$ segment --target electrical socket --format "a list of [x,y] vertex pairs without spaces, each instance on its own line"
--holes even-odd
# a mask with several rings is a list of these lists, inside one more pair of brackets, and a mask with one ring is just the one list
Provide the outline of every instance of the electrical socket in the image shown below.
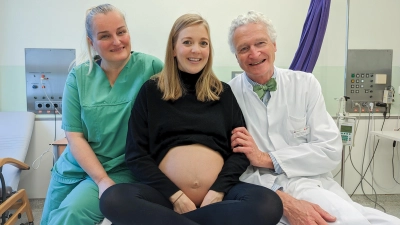
[[53,104],[50,101],[36,101],[35,104],[35,110],[54,110],[54,109],[53,105],[54,104],[55,108],[60,109],[61,109],[62,103],[61,101],[53,101]]

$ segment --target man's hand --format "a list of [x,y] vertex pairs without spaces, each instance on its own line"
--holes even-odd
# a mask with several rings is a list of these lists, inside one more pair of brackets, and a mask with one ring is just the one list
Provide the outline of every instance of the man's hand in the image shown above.
[[97,184],[99,189],[99,198],[100,198],[104,191],[111,186],[115,184],[115,183],[111,178],[107,176],[107,177],[102,178]]
[[218,192],[211,190],[210,189],[204,198],[200,207],[203,207],[213,203],[219,202],[223,200],[224,194],[223,192]]
[[180,214],[186,213],[192,211],[196,209],[196,207],[194,203],[181,191],[178,191],[170,197],[170,200],[173,205],[174,209],[174,211]]
[[244,153],[249,160],[251,165],[265,168],[274,169],[272,161],[268,153],[263,152],[259,150],[254,140],[250,134],[245,127],[237,127],[232,132],[231,141],[231,145],[233,152],[238,153]]
[[290,225],[328,225],[327,222],[335,222],[336,218],[324,210],[318,205],[302,200],[298,200],[287,194],[283,192],[278,190],[276,193],[279,195],[283,203],[284,211],[284,216],[286,216],[289,221]]

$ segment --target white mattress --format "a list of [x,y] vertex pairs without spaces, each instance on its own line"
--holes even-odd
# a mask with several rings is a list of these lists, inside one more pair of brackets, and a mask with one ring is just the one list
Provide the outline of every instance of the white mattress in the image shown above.
[[[2,158],[9,157],[17,159],[24,162],[29,146],[33,130],[35,118],[35,114],[31,112],[0,112],[0,157]],[[13,190],[17,190],[20,177],[20,170],[12,165],[5,165],[2,172],[5,179],[6,185],[12,187]]]

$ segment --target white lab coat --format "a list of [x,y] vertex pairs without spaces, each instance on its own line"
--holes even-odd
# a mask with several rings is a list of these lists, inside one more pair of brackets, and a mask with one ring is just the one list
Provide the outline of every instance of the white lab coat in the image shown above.
[[[285,173],[279,175],[268,169],[249,166],[240,179],[245,182],[253,183],[270,188],[275,183],[283,187],[283,191],[298,199],[306,200],[318,204],[337,218],[337,222],[331,224],[347,224],[351,225],[358,224],[400,224],[400,220],[377,210],[365,207],[353,202],[347,194],[333,178],[331,172],[339,164],[341,159],[342,145],[340,133],[332,117],[327,113],[320,85],[316,78],[311,73],[282,69],[275,67],[275,76],[277,83],[277,90],[271,93],[271,98],[266,106],[252,90],[252,86],[248,81],[245,74],[240,75],[232,79],[229,83],[242,110],[245,118],[247,128],[261,151],[268,152],[274,156]],[[282,224],[288,224],[287,219],[283,217]]]

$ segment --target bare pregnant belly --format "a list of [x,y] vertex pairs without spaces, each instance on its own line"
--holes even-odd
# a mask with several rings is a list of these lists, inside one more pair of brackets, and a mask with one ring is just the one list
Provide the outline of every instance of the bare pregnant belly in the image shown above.
[[211,185],[214,183],[224,163],[223,157],[217,152],[203,145],[197,144],[181,146],[171,148],[159,165],[160,170],[176,185],[193,201],[196,206],[200,206]]

